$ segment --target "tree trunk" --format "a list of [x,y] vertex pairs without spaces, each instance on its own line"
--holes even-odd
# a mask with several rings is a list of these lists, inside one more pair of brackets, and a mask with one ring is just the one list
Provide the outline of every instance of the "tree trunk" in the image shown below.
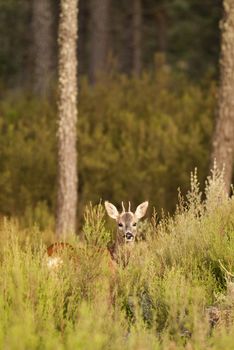
[[50,88],[53,72],[53,14],[51,0],[32,0],[32,22],[33,38],[33,42],[34,50],[33,48],[34,66],[34,72],[33,83],[34,91],[37,95],[46,96]]
[[58,188],[57,207],[56,234],[61,237],[65,237],[70,234],[74,234],[76,229],[77,193],[77,186],[78,182],[77,169],[76,131],[77,119],[77,65],[78,67],[77,52],[78,20],[78,0],[61,0],[61,9],[59,25],[59,65],[58,74],[59,76],[58,103]]
[[91,6],[91,28],[90,32],[91,38],[90,67],[90,76],[91,82],[95,82],[97,77],[98,73],[101,73],[105,70],[107,62],[108,44],[108,34],[109,4],[109,0],[91,0],[90,4]]
[[167,30],[168,26],[167,19],[167,14],[164,6],[162,5],[160,5],[156,7],[156,11],[155,15],[156,23],[157,37],[158,45],[158,49],[160,53],[166,53],[167,49]]
[[224,11],[223,20],[221,26],[221,32],[222,36],[221,41],[220,77],[219,97],[218,104],[218,116],[213,141],[212,161],[216,160],[217,167],[221,170],[225,166],[224,175],[225,186],[228,193],[230,192],[230,187],[232,179],[234,147],[234,4],[233,0],[224,0]]
[[88,71],[87,58],[86,60],[87,54],[87,43],[89,38],[87,34],[87,19],[88,15],[87,10],[87,2],[84,0],[85,1],[80,1],[79,6],[79,19],[78,17],[79,25],[79,39],[78,56],[79,66],[78,73],[79,77],[84,74]]
[[142,42],[142,7],[141,0],[133,0],[133,74],[137,77],[139,77],[141,72],[142,66],[142,46],[141,48]]

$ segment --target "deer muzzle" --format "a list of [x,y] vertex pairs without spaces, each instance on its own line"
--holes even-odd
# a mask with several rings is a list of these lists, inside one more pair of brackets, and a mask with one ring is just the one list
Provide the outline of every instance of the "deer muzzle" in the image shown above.
[[125,237],[126,242],[132,242],[134,239],[134,235],[130,232],[126,232]]

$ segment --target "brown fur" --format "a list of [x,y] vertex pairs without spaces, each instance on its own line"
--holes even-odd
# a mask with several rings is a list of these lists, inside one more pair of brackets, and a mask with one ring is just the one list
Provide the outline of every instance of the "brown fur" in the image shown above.
[[56,255],[61,255],[61,253],[65,251],[69,252],[69,254],[74,254],[75,250],[69,243],[63,242],[56,242],[52,244],[47,248],[47,255],[50,257]]

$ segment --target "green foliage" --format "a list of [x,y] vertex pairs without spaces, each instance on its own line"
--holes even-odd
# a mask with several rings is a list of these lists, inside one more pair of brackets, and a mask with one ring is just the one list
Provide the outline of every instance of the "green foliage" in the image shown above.
[[[157,209],[174,210],[178,186],[187,189],[189,185],[189,172],[198,167],[202,183],[207,173],[209,164],[209,152],[215,104],[215,89],[214,84],[206,82],[200,87],[189,81],[182,75],[176,74],[161,61],[161,68],[150,75],[146,73],[140,80],[117,75],[102,78],[95,86],[89,86],[85,80],[81,82],[79,110],[78,135],[79,165],[79,211],[80,217],[85,205],[91,201],[97,204],[102,199],[118,203],[122,200],[131,200],[135,206],[141,201],[148,199]],[[37,100],[27,97],[10,96],[0,103],[0,213],[18,215],[27,211],[26,222],[36,220],[45,226],[45,217],[36,207],[48,207],[53,214],[56,184],[56,115],[55,108],[44,101]]]
[[104,80],[93,89],[83,87],[80,96],[79,144],[80,156],[80,172],[81,190],[85,199],[94,187],[95,189],[92,200],[96,202],[101,198],[110,199],[118,203],[122,199],[126,200],[131,199],[136,206],[140,200],[149,199],[158,208],[172,209],[176,203],[170,199],[176,196],[177,188],[181,186],[186,187],[189,183],[188,173],[198,165],[203,180],[208,167],[209,149],[209,141],[212,128],[212,121],[214,105],[214,94],[211,87],[206,90],[190,83],[182,76],[176,76],[163,65],[153,76],[145,74],[141,80],[128,79],[123,76]]
[[12,96],[0,103],[0,131],[1,135],[0,146],[0,173],[1,171],[0,180],[0,212],[10,215],[11,214],[15,215],[28,210],[32,206],[32,210],[43,202],[52,209],[55,185],[56,180],[55,176],[56,168],[55,155],[56,151],[55,140],[55,116],[54,112],[48,104],[42,101],[32,100],[27,97],[23,98]]
[[103,206],[100,204],[94,207],[93,207],[91,203],[85,208],[84,217],[84,224],[82,228],[83,234],[85,239],[88,244],[99,247],[106,247],[107,243],[111,240],[110,233],[106,231],[105,225],[105,219],[104,221],[105,212]]
[[[0,254],[0,347],[14,349],[126,349],[130,350],[145,349],[203,349],[218,350],[222,348],[228,350],[233,348],[234,325],[230,322],[228,327],[222,322],[211,331],[207,310],[209,306],[214,305],[221,310],[228,305],[233,305],[234,300],[229,298],[224,266],[230,271],[234,271],[233,255],[234,251],[233,226],[234,220],[234,199],[226,197],[222,190],[222,177],[215,169],[206,186],[207,201],[202,202],[196,172],[192,177],[191,189],[186,199],[180,201],[176,214],[163,219],[156,227],[152,224],[150,235],[136,245],[126,268],[118,267],[114,279],[107,267],[104,250],[97,250],[96,229],[100,228],[102,235],[108,235],[103,224],[103,211],[100,206],[87,208],[85,219],[85,230],[89,236],[89,240],[73,242],[78,260],[64,260],[64,264],[56,270],[50,270],[46,263],[45,247],[41,238],[46,236],[46,232],[31,227],[29,231],[20,229],[17,221],[3,219],[0,224],[0,237],[1,241]],[[110,290],[115,290],[115,305],[110,303]],[[229,307],[227,311],[231,317],[233,310]]]

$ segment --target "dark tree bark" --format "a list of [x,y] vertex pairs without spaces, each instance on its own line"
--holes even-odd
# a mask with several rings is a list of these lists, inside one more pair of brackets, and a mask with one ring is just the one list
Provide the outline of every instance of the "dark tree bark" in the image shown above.
[[115,12],[111,15],[115,17],[113,22],[114,26],[112,35],[114,38],[115,43],[111,46],[114,48],[114,54],[117,59],[119,71],[126,73],[124,74],[129,74],[133,72],[133,24],[132,20],[133,12],[133,7],[131,7],[126,3],[123,11],[115,9]]
[[53,66],[53,57],[54,59],[53,51],[54,47],[53,42],[53,14],[51,0],[32,0],[32,22],[33,40],[33,44],[34,70],[33,83],[34,91],[37,95],[46,96],[51,86],[51,82],[53,75],[54,71]]
[[88,1],[84,0],[79,2],[79,38],[78,57],[79,63],[78,72],[79,76],[83,75],[83,74],[87,73],[88,69],[87,61],[86,56],[87,58],[87,43],[89,38],[87,34],[87,28],[88,30],[87,21],[88,14],[87,7],[87,2]]
[[160,52],[165,53],[167,49],[167,30],[168,26],[167,19],[167,14],[165,9],[163,5],[158,5],[156,8],[155,18],[156,20],[157,36],[158,44],[157,42],[158,49]]
[[220,81],[218,105],[218,115],[213,140],[212,163],[215,159],[217,166],[221,171],[225,166],[224,176],[225,186],[228,193],[230,192],[230,188],[232,177],[234,154],[234,4],[233,0],[223,0],[224,9],[223,20],[221,26],[221,47],[220,70]]
[[77,195],[77,185],[78,181],[77,170],[76,128],[77,122],[77,68],[78,64],[77,55],[78,17],[78,0],[61,0],[61,9],[59,25],[59,69],[58,71],[59,79],[58,117],[58,190],[57,207],[56,234],[63,237],[75,233],[76,227]]
[[108,44],[108,40],[109,28],[108,24],[109,18],[109,6],[110,0],[91,0],[90,4],[91,8],[90,7],[91,15],[90,41],[90,78],[92,82],[95,82],[98,74],[104,72],[107,64]]
[[133,0],[133,74],[137,77],[139,77],[141,72],[142,66],[142,7],[141,0]]

